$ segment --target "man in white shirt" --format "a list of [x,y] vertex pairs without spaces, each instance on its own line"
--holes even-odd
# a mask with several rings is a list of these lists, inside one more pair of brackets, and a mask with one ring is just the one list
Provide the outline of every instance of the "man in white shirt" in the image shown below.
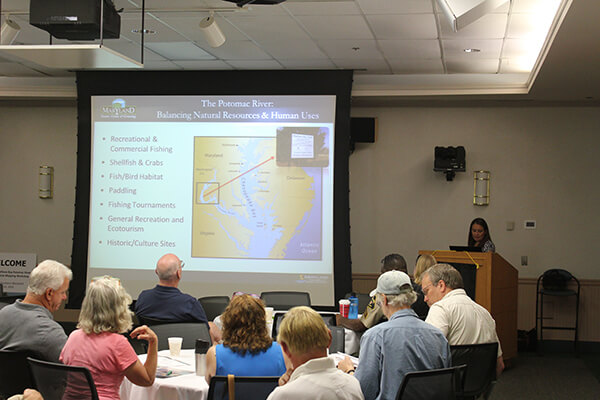
[[487,310],[472,300],[465,292],[462,277],[458,271],[449,264],[436,264],[424,272],[422,276],[422,290],[425,296],[425,300],[430,308],[426,322],[440,329],[447,338],[450,345],[475,344],[498,342],[497,375],[501,373],[504,368],[502,352],[497,334],[495,321]]
[[[306,399],[317,400],[365,400],[358,380],[336,368],[335,361],[327,355],[327,350],[331,342],[331,334],[320,315],[309,307],[302,306],[293,308],[284,316],[279,329],[278,340],[284,353],[293,365],[293,371],[284,385],[277,388],[271,393],[267,400],[302,400]],[[286,375],[279,381],[285,381]]]

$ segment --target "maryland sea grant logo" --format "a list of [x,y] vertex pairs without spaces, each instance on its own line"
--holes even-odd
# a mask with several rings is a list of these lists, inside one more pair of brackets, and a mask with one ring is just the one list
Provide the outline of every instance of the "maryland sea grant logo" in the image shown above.
[[117,98],[112,101],[111,106],[102,106],[102,117],[119,118],[136,118],[136,107],[131,105],[127,105],[125,100],[121,98]]

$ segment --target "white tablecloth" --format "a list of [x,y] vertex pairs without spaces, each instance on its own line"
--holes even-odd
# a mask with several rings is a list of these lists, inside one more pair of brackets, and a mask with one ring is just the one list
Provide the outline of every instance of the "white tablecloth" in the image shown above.
[[[120,394],[121,400],[206,400],[208,392],[208,385],[204,377],[195,375],[195,359],[194,350],[188,349],[182,349],[180,357],[170,357],[169,350],[163,350],[158,352],[158,366],[163,367],[172,368],[176,370],[190,371],[191,373],[174,377],[164,378],[156,378],[154,384],[149,387],[143,387],[132,384],[127,378],[124,379],[120,389]],[[139,358],[142,363],[146,360],[146,355],[140,355]]]
[[362,335],[362,332],[356,332],[346,328],[344,328],[345,332],[345,354],[353,354],[358,352],[360,345],[360,339]]

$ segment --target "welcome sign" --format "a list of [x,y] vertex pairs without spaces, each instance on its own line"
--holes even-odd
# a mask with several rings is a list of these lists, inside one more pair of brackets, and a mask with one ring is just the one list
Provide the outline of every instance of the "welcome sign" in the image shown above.
[[0,282],[3,286],[3,291],[6,293],[25,293],[27,290],[29,275],[36,265],[37,255],[29,253],[0,253]]

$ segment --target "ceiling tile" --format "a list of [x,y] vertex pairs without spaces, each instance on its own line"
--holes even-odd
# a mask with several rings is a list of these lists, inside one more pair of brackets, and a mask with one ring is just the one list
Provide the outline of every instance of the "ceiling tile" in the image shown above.
[[146,63],[144,63],[144,70],[181,70],[182,68],[170,61],[166,60],[164,61],[150,61]]
[[[156,32],[153,34],[149,34],[145,35],[144,41],[149,43],[152,42],[182,42],[186,40],[183,36],[178,33],[161,22],[153,18],[146,18],[144,24],[144,29],[150,30]],[[140,42],[141,38],[139,33],[134,33],[133,30],[141,31],[141,21],[137,20],[121,20],[121,35],[135,42]]]
[[227,62],[235,68],[243,70],[244,69],[254,70],[257,69],[274,70],[278,70],[283,69],[282,65],[275,61],[271,60],[236,60]]
[[319,40],[318,44],[326,53],[330,58],[347,59],[360,59],[381,58],[382,54],[377,45],[377,41],[373,40]]
[[244,33],[249,38],[258,41],[277,39],[282,41],[298,39],[309,39],[309,37],[303,29],[298,24],[294,19],[288,16],[283,16],[274,18],[265,16],[247,16],[233,15],[227,19],[232,25]]
[[0,76],[5,76],[14,77],[18,76],[31,77],[41,77],[45,76],[44,74],[17,63],[11,62],[0,62]]
[[438,37],[436,22],[432,14],[415,14],[413,15],[375,15],[367,16],[367,19],[377,39],[381,40],[386,39],[434,39]]
[[301,59],[306,58],[310,59],[327,58],[327,57],[311,40],[291,40],[286,42],[276,41],[264,41],[260,43],[261,48],[277,59],[281,58],[290,59]]
[[169,43],[150,43],[146,44],[146,47],[169,60],[198,60],[213,59],[213,56],[194,44],[189,42],[173,42]]
[[[159,18],[162,22],[170,27],[181,35],[193,41],[208,45],[203,32],[199,26],[200,21],[208,16],[208,13],[199,13],[193,16],[181,16],[181,14],[165,14]],[[228,40],[243,40],[248,38],[226,19],[217,15],[215,18],[215,22]]]
[[[456,39],[451,39],[447,40],[442,40],[442,45],[445,58],[458,58],[466,60],[486,58],[494,58],[498,59],[500,56],[503,41],[501,39],[485,40],[463,39],[462,40]],[[478,52],[467,53],[463,51],[468,48],[481,50]]]
[[265,52],[254,43],[248,40],[243,41],[226,41],[225,44],[217,48],[212,48],[209,52],[219,59],[227,61],[232,60],[272,60],[271,56]]
[[440,45],[438,40],[381,40],[379,43],[385,58],[390,59],[440,59],[441,57]]
[[444,74],[444,68],[441,59],[414,60],[400,59],[388,59],[394,74]]
[[381,14],[385,15],[394,14],[430,13],[432,13],[433,10],[431,1],[419,0],[358,0],[358,4],[366,15]]
[[286,69],[332,69],[336,67],[330,60],[326,59],[293,59],[289,60],[285,59],[277,59]]
[[441,15],[440,16],[441,38],[467,38],[490,39],[503,38],[506,30],[508,18],[508,14],[494,13],[496,14],[488,14],[461,29],[457,32],[453,32],[448,20]]
[[362,59],[358,60],[354,59],[335,59],[331,61],[333,61],[338,68],[347,69],[354,69],[356,73],[379,74],[389,74],[391,70],[388,64],[382,59]]
[[298,2],[289,1],[282,3],[282,6],[295,16],[312,16],[335,15],[360,15],[361,11],[353,1],[336,2],[324,1]]
[[505,58],[523,57],[527,57],[531,58],[533,55],[534,59],[539,52],[542,42],[532,40],[528,40],[506,39],[502,51],[502,57]]
[[499,64],[499,59],[488,59],[466,60],[459,58],[450,58],[445,61],[447,73],[452,74],[458,73],[467,74],[495,74],[498,72]]
[[546,10],[551,9],[555,10],[561,0],[512,0],[512,13],[520,13],[524,12],[531,13],[542,13]]
[[233,69],[230,65],[220,60],[197,60],[193,61],[174,61],[173,63],[187,70],[229,70]]
[[508,24],[507,34],[507,38],[529,38],[535,35],[539,28],[539,24],[536,21],[531,14],[518,14],[512,14],[510,20]]
[[299,16],[298,19],[305,28],[310,36],[315,39],[373,39],[373,36],[366,22],[362,16]]

